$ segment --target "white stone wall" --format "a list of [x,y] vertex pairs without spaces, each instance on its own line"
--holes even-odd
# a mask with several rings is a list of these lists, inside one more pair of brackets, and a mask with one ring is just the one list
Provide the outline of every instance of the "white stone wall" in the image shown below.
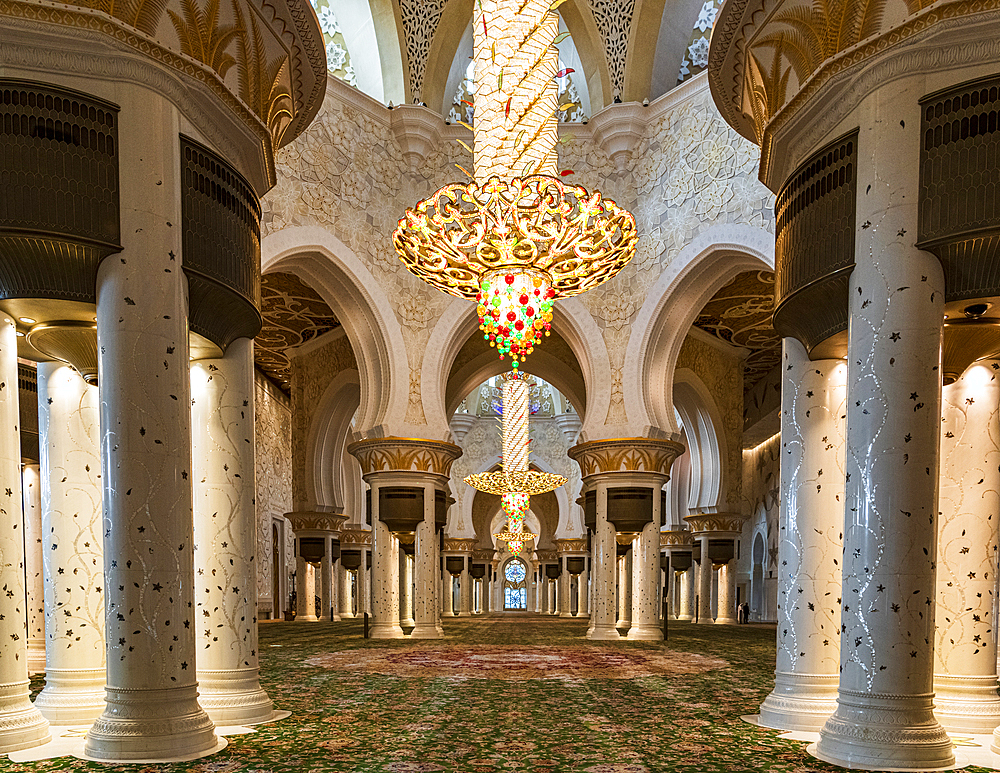
[[[259,618],[266,618],[275,605],[272,595],[272,562],[274,549],[271,526],[273,517],[280,516],[292,510],[291,409],[289,399],[262,375],[255,371],[256,499],[259,558],[257,572]],[[284,564],[288,573],[294,570],[293,563],[287,554]],[[283,600],[278,600],[278,610],[283,609]],[[279,550],[288,552],[286,546],[279,546]],[[291,529],[287,526],[286,533],[291,535]]]

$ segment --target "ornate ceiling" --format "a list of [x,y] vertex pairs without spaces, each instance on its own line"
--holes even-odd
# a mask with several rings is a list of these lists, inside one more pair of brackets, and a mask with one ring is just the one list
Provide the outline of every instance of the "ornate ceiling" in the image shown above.
[[695,321],[695,326],[735,346],[745,348],[750,352],[744,363],[744,390],[749,390],[779,363],[781,354],[781,338],[771,325],[774,300],[774,273],[766,271],[748,271],[740,274],[716,293],[705,306]]
[[261,276],[261,309],[263,317],[263,328],[255,340],[255,366],[272,380],[284,393],[289,394],[291,385],[291,364],[287,351],[339,327],[340,323],[330,308],[316,292],[296,276],[288,273],[272,273]]

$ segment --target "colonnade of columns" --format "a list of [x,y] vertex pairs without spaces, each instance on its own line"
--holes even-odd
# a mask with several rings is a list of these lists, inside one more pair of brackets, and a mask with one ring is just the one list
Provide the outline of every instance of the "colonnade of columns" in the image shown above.
[[[591,532],[592,573],[591,578],[592,597],[590,627],[586,636],[591,639],[615,640],[619,638],[618,587],[629,588],[626,579],[631,578],[630,626],[627,638],[645,640],[662,640],[659,612],[660,528],[663,522],[662,488],[669,478],[670,466],[684,448],[677,442],[645,438],[631,438],[622,440],[592,441],[571,447],[568,454],[580,464],[583,480],[583,502],[586,526]],[[618,580],[620,543],[633,557],[630,571],[623,570],[622,581]]]
[[[441,555],[440,543],[449,505],[448,484],[451,465],[462,453],[457,445],[437,441],[390,437],[354,442],[346,449],[360,461],[364,479],[370,486],[372,541],[372,616],[371,637],[376,638],[403,638],[402,622],[407,622],[402,602],[412,593],[406,609],[412,609],[414,627],[409,636],[413,638],[439,638],[444,635],[439,618],[447,612],[440,575]],[[466,582],[462,608],[471,609],[471,582]],[[413,545],[412,559],[407,562],[403,543]],[[464,576],[468,578],[468,562],[464,562]],[[407,571],[412,572],[412,583],[406,579]]]
[[[74,367],[56,360],[37,365],[40,465],[7,470],[17,543],[24,535],[27,553],[14,544],[2,545],[5,566],[19,554],[30,560],[10,562],[18,575],[3,580],[21,601],[13,613],[0,615],[0,625],[17,627],[0,655],[4,700],[0,702],[0,751],[34,746],[49,736],[48,725],[90,725],[84,753],[98,759],[161,759],[209,752],[220,747],[213,725],[256,724],[273,718],[272,703],[258,682],[256,539],[252,341],[246,338],[233,340],[222,357],[195,361],[152,387],[138,367],[101,378],[100,386],[87,383]],[[30,662],[32,670],[45,670],[45,685],[34,704],[25,703],[29,645],[39,637],[22,638],[25,621],[31,633],[43,626],[44,665]],[[148,344],[138,330],[131,335],[109,335],[102,355],[107,359],[134,338]],[[17,383],[16,358],[0,356],[0,382]],[[11,459],[19,460],[16,419],[4,434]],[[4,410],[17,412],[17,390],[1,390]],[[119,400],[139,400],[139,407],[123,415],[115,409]],[[0,340],[14,337],[14,326],[6,319],[0,327]],[[169,411],[152,405],[165,389]]]
[[[860,501],[887,509],[875,490],[850,488],[857,475],[873,476],[876,458],[852,453],[850,399],[862,387],[848,377],[850,366],[840,359],[810,361],[799,341],[785,338],[783,358],[782,439],[782,491],[779,531],[778,647],[774,689],[761,706],[761,724],[783,729],[820,731],[819,757],[868,759],[867,766],[899,752],[899,747],[860,739],[853,730],[877,711],[876,724],[895,721],[894,738],[918,737],[923,748],[909,752],[919,756],[947,754],[934,740],[939,728],[958,733],[994,733],[994,747],[1000,746],[1000,697],[997,692],[997,662],[993,637],[997,527],[994,518],[1000,484],[1000,385],[994,375],[1000,362],[982,361],[941,390],[940,416],[927,443],[940,444],[939,468],[921,461],[917,484],[937,469],[932,482],[938,490],[936,515],[925,504],[935,498],[914,501],[898,490],[899,516],[890,540],[884,523],[874,533],[851,516]],[[922,646],[899,643],[912,640],[912,627],[930,617],[933,623]],[[928,428],[903,422],[912,442],[916,431]],[[885,691],[876,696],[859,674]],[[892,473],[907,476],[911,458]],[[855,611],[860,600],[867,613],[863,618]],[[898,642],[895,648],[885,649],[882,639]],[[913,520],[924,511],[922,525]]]

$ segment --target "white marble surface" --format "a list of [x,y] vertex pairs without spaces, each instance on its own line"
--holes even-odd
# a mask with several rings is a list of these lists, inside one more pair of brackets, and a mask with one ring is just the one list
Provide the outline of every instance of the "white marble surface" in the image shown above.
[[16,333],[13,321],[4,315],[0,315],[0,436],[0,591],[0,656],[0,753],[36,746],[49,740],[49,724],[29,700],[27,655],[24,558],[24,535],[22,515]]
[[34,704],[53,725],[74,725],[97,718],[105,708],[105,641],[104,576],[99,409],[97,386],[88,385],[72,367],[62,362],[39,363],[37,373],[39,417],[46,658],[46,683]]
[[877,769],[949,767],[953,761],[952,744],[933,714],[934,620],[941,384],[940,357],[945,284],[941,264],[934,256],[916,249],[918,149],[920,145],[920,82],[894,82],[869,97],[851,120],[862,128],[858,142],[856,262],[850,281],[844,555],[841,621],[840,677],[837,709],[822,729],[816,755],[830,763]]
[[616,593],[617,555],[614,526],[607,521],[607,485],[602,482],[595,484],[597,502],[597,513],[596,528],[592,541],[592,548],[594,556],[592,579],[592,602],[591,627],[586,638],[597,640],[616,640],[620,638],[616,625],[617,610]]
[[257,575],[258,553],[255,500],[253,345],[248,338],[233,340],[223,358],[191,363],[191,407],[194,492],[195,590],[198,645],[197,658],[199,701],[215,724],[251,724],[269,720],[274,712],[271,702],[258,681]]
[[795,339],[785,338],[782,360],[781,459],[781,497],[779,513],[776,686],[761,707],[761,723],[777,728],[817,731],[836,707],[836,691],[839,679],[842,534],[844,523],[844,461],[846,422],[847,364],[840,360],[810,361],[803,346]]
[[663,636],[658,607],[658,587],[660,575],[660,488],[655,487],[653,499],[653,521],[645,525],[642,531],[633,541],[631,626],[626,637],[631,640],[661,641]]
[[42,548],[41,495],[40,468],[39,464],[25,464],[22,469],[22,490],[25,552],[25,574],[27,606],[28,641],[27,652],[29,673],[43,672],[45,668],[45,643],[44,594]]
[[998,512],[1000,505],[1000,361],[980,361],[969,368],[960,380],[943,388],[937,560],[937,588],[935,670],[935,716],[949,732],[985,733],[1000,727],[1000,696],[997,692],[997,667],[994,642]]

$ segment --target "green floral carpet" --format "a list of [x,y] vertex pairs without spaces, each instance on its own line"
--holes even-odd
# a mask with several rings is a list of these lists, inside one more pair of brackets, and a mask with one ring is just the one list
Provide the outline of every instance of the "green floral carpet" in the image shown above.
[[[242,770],[251,773],[335,773],[444,771],[457,773],[532,772],[631,773],[734,771],[776,771],[794,773],[840,770],[807,756],[804,743],[779,739],[778,733],[742,722],[740,715],[754,714],[773,684],[774,626],[700,626],[672,622],[668,643],[589,643],[584,638],[587,623],[536,616],[497,616],[493,618],[445,621],[448,638],[439,642],[364,641],[361,621],[334,623],[269,623],[261,626],[261,680],[278,708],[292,711],[291,718],[257,728],[254,734],[230,736],[228,749],[189,764],[115,766],[124,773],[225,773]],[[0,762],[0,771],[16,773],[45,770],[107,769],[101,765],[65,757],[34,763]]]

